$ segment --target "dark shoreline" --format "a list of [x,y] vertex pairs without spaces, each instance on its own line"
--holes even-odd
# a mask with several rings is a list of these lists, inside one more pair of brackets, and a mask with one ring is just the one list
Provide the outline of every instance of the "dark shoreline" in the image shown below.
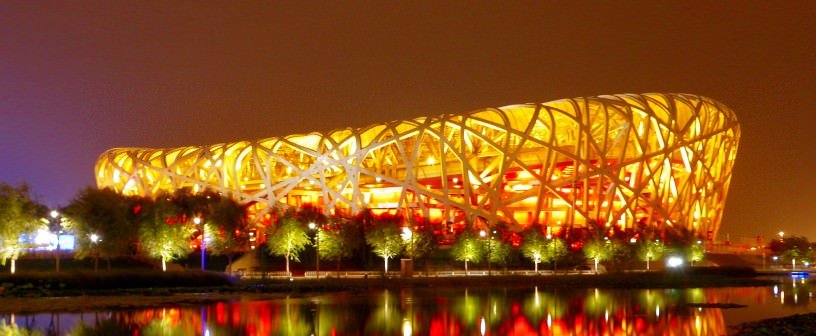
[[734,331],[728,334],[744,336],[753,335],[789,335],[793,336],[804,335],[816,335],[816,313],[809,313],[805,314],[798,314],[777,318],[766,319],[755,321],[742,323],[728,328]]

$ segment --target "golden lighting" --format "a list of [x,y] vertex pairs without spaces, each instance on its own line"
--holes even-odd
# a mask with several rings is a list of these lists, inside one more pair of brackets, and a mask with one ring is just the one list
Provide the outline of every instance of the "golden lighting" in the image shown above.
[[713,99],[693,95],[649,93],[565,99],[537,104],[524,104],[378,124],[367,127],[342,129],[325,134],[317,133],[195,147],[169,149],[117,148],[103,152],[96,165],[97,185],[128,194],[149,195],[186,187],[199,191],[209,189],[231,195],[242,202],[266,205],[254,211],[265,212],[276,206],[318,205],[327,213],[338,208],[353,214],[365,209],[478,225],[505,222],[518,229],[533,224],[582,226],[591,221],[632,228],[641,220],[717,233],[737,151],[740,128],[733,111]]

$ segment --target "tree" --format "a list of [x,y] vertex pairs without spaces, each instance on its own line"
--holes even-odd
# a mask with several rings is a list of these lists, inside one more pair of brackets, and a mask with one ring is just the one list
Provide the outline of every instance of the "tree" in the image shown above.
[[687,256],[690,263],[693,267],[695,263],[704,260],[705,250],[701,242],[698,242],[693,244],[688,248],[688,252]]
[[423,257],[429,253],[433,248],[433,244],[431,236],[427,233],[423,231],[415,231],[405,227],[401,235],[404,245],[404,255],[411,259],[418,259]]
[[538,265],[545,257],[547,245],[545,238],[540,232],[533,230],[526,233],[524,236],[523,242],[521,246],[522,254],[533,261],[535,272],[538,273]]
[[511,249],[510,244],[504,242],[500,239],[488,239],[485,244],[485,248],[490,252],[488,258],[490,262],[501,265],[506,266],[510,253]]
[[547,246],[544,260],[548,262],[552,263],[553,271],[556,271],[558,261],[562,260],[569,252],[566,244],[563,239],[557,238],[552,238],[547,240]]
[[660,259],[663,255],[665,251],[665,246],[659,239],[654,241],[644,241],[639,247],[637,253],[638,257],[642,260],[646,262],[646,269],[650,271],[650,263],[652,260],[656,260]]
[[599,262],[613,258],[616,253],[617,244],[608,239],[602,240],[598,239],[594,239],[587,242],[584,246],[583,250],[586,257],[594,261],[594,269],[595,273],[598,273],[598,266]]
[[5,265],[7,261],[11,261],[10,271],[13,275],[16,271],[16,260],[25,253],[25,244],[21,239],[25,235],[33,234],[40,225],[39,220],[45,212],[45,207],[33,200],[28,186],[24,184],[16,188],[4,183],[0,183],[0,264]]
[[227,272],[231,273],[232,262],[234,256],[245,248],[247,239],[247,219],[246,207],[239,204],[233,199],[219,196],[210,196],[209,214],[204,218],[205,222],[205,237],[207,238],[206,247],[207,251],[215,255],[223,255],[227,257],[229,263]]
[[339,216],[330,218],[327,228],[318,230],[318,235],[319,243],[318,252],[321,259],[337,262],[337,269],[338,275],[340,270],[341,260],[353,256],[354,252],[359,249],[363,242],[360,236],[360,229],[357,227],[358,223]]
[[82,259],[90,256],[94,258],[94,271],[98,270],[98,261],[100,257],[107,260],[108,269],[110,269],[110,259],[125,255],[129,252],[129,246],[138,239],[138,226],[133,223],[130,214],[131,207],[127,198],[109,188],[101,189],[88,187],[79,193],[63,211],[72,224],[76,238],[76,258]]
[[400,254],[403,248],[403,241],[401,236],[401,232],[394,223],[383,222],[376,227],[368,231],[365,237],[367,242],[371,247],[373,252],[384,259],[384,271],[387,275],[388,269],[388,260]]
[[452,247],[451,252],[455,260],[464,262],[464,264],[466,275],[468,274],[468,262],[477,262],[481,261],[485,254],[484,247],[475,234],[469,231],[467,231],[460,235],[456,242]]
[[299,261],[300,254],[311,241],[307,233],[305,225],[296,219],[293,212],[288,211],[280,217],[276,226],[269,229],[267,235],[267,250],[273,255],[285,257],[286,267],[286,274],[291,276],[290,267],[290,260]]
[[804,263],[805,261],[810,262],[813,256],[812,245],[806,237],[800,236],[793,236],[782,239],[782,238],[771,241],[768,245],[768,247],[774,254],[779,256],[784,262],[789,262],[794,268],[797,262]]
[[162,261],[162,270],[166,272],[166,263],[191,253],[190,240],[196,229],[187,221],[182,221],[178,215],[178,209],[166,194],[161,194],[154,200],[142,199],[142,207],[140,220],[139,235],[142,252],[148,256]]

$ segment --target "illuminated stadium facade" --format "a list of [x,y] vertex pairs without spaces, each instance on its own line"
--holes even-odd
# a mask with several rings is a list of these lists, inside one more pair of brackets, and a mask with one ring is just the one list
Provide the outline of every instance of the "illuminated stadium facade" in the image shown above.
[[241,202],[251,204],[253,217],[260,220],[272,207],[314,204],[329,213],[340,210],[353,215],[366,207],[377,213],[388,212],[425,220],[451,230],[458,225],[487,226],[504,221],[517,230],[535,223],[557,230],[565,225],[580,227],[592,222],[629,228],[639,224],[681,226],[699,232],[716,233],[722,217],[740,132],[736,117],[730,109],[713,99],[687,94],[626,94],[558,100],[539,104],[523,104],[403,121],[394,121],[360,128],[204,146],[166,149],[118,148],[103,152],[96,165],[97,184],[125,194],[153,196],[159,192],[188,187],[197,192],[206,188],[228,194]]

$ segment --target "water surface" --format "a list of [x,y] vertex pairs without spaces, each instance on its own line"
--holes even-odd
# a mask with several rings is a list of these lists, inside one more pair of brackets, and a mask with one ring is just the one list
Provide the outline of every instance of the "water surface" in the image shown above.
[[[728,327],[742,322],[814,311],[816,307],[812,294],[814,281],[787,278],[782,285],[770,287],[742,287],[695,289],[602,289],[486,288],[434,289],[424,288],[335,293],[310,296],[297,296],[267,301],[234,301],[195,306],[170,306],[158,308],[117,311],[91,311],[79,313],[45,313],[26,315],[0,315],[3,321],[0,331],[29,331],[44,335],[603,335],[653,334],[660,335],[722,335],[728,333]],[[727,309],[697,307],[699,303],[728,303],[745,304],[745,308]]]

